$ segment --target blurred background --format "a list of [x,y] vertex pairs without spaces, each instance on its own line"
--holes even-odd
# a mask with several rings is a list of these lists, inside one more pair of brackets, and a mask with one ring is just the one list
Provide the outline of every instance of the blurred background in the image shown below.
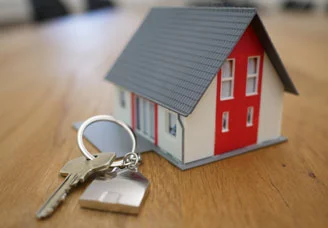
[[21,23],[41,22],[73,14],[79,14],[103,8],[124,7],[137,7],[166,6],[164,5],[175,6],[185,5],[192,6],[218,6],[222,5],[229,6],[251,6],[267,12],[282,11],[296,11],[304,13],[315,13],[328,15],[328,0],[210,0],[212,1],[206,0],[0,0],[0,26],[8,26]]

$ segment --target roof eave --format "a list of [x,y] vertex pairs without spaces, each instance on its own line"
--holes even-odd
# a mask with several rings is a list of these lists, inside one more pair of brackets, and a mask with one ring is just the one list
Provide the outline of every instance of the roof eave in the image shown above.
[[281,59],[272,42],[258,14],[256,14],[253,19],[251,23],[251,24],[264,48],[266,53],[268,56],[271,62],[283,84],[285,92],[287,92],[295,95],[299,95],[298,91],[281,60]]

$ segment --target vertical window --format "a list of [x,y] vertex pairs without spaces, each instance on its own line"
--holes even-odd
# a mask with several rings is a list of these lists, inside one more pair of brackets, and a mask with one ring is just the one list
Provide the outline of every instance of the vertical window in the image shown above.
[[234,70],[235,66],[234,65],[235,63],[233,59],[229,59],[225,61],[221,68],[222,77],[221,75],[221,96],[220,94],[221,100],[233,98],[233,94],[234,78]]
[[154,112],[155,108],[154,107],[154,103],[149,103],[149,107],[150,119],[150,136],[153,140],[155,137],[155,131],[154,127],[155,123],[155,116]]
[[229,130],[229,112],[223,112],[222,117],[222,132],[228,132]]
[[137,131],[141,134],[147,138],[151,140],[154,140],[155,136],[155,104],[141,97],[135,96],[135,118],[135,123]]
[[140,103],[140,98],[138,97],[137,96],[135,102],[136,100],[136,127],[139,131],[141,128],[141,112],[140,105],[141,101]]
[[170,112],[167,113],[168,117],[168,133],[172,135],[172,136],[176,136],[176,120],[177,122],[176,118],[177,119],[175,114]]
[[143,118],[143,130],[144,134],[148,135],[148,124],[147,124],[149,120],[148,118],[149,118],[147,114],[148,114],[148,104],[147,106],[148,102],[144,99],[142,99],[142,103],[143,115],[142,114]]
[[259,69],[259,57],[249,57],[248,60],[247,76],[246,91],[246,95],[252,95],[257,94],[258,85]]
[[254,111],[254,107],[248,107],[247,112],[247,121],[246,126],[253,126],[253,121]]
[[121,89],[119,90],[119,94],[120,106],[123,108],[127,107],[126,106],[125,91]]

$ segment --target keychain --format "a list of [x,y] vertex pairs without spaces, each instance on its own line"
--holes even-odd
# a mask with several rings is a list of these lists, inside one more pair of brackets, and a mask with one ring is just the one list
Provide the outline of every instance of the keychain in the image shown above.
[[86,148],[83,143],[83,134],[86,128],[92,123],[100,121],[109,121],[117,124],[124,128],[128,132],[132,142],[132,150],[124,156],[124,158],[118,161],[113,162],[110,167],[113,168],[111,171],[105,170],[103,174],[98,177],[90,184],[82,195],[79,200],[81,207],[85,208],[109,211],[136,214],[138,213],[143,202],[148,192],[149,186],[149,181],[138,170],[141,160],[141,155],[135,152],[136,150],[136,137],[133,131],[123,122],[115,119],[111,116],[103,115],[95,116],[88,119],[83,123],[79,129],[77,138],[78,146],[85,157],[91,160],[96,159]]
[[[104,210],[137,214],[148,190],[149,182],[142,174],[137,171],[141,160],[140,154],[136,153],[136,138],[133,132],[124,122],[116,120],[112,116],[102,115],[98,115],[90,118],[83,123],[79,129],[77,139],[79,148],[84,156],[73,159],[67,162],[60,171],[61,176],[67,176],[62,183],[50,196],[36,213],[37,219],[43,219],[50,216],[66,198],[71,189],[87,180],[94,175],[103,175],[93,181],[80,198],[80,203],[82,207],[94,209]],[[132,151],[126,154],[122,160],[114,161],[116,153],[101,153],[94,156],[88,152],[83,143],[83,133],[87,126],[96,121],[109,121],[117,124],[124,128],[130,135],[132,142]]]

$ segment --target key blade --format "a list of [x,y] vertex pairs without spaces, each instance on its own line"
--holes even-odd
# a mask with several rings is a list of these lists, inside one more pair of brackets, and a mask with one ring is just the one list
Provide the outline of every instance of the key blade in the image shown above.
[[63,182],[47,200],[42,206],[36,214],[36,218],[41,219],[50,216],[59,205],[66,197],[68,193],[72,187],[72,183],[76,182],[77,176],[78,175],[71,174],[73,175],[68,175]]
[[96,172],[104,169],[108,169],[115,158],[115,153],[105,153],[103,154],[97,154],[95,160],[88,160],[84,157],[80,157],[72,160],[66,163],[64,167],[60,171],[61,175],[66,176],[65,180],[63,182],[47,200],[44,204],[39,210],[36,214],[37,218],[41,219],[51,215],[58,206],[66,197],[71,188],[76,185],[80,182],[84,182],[90,175]]

